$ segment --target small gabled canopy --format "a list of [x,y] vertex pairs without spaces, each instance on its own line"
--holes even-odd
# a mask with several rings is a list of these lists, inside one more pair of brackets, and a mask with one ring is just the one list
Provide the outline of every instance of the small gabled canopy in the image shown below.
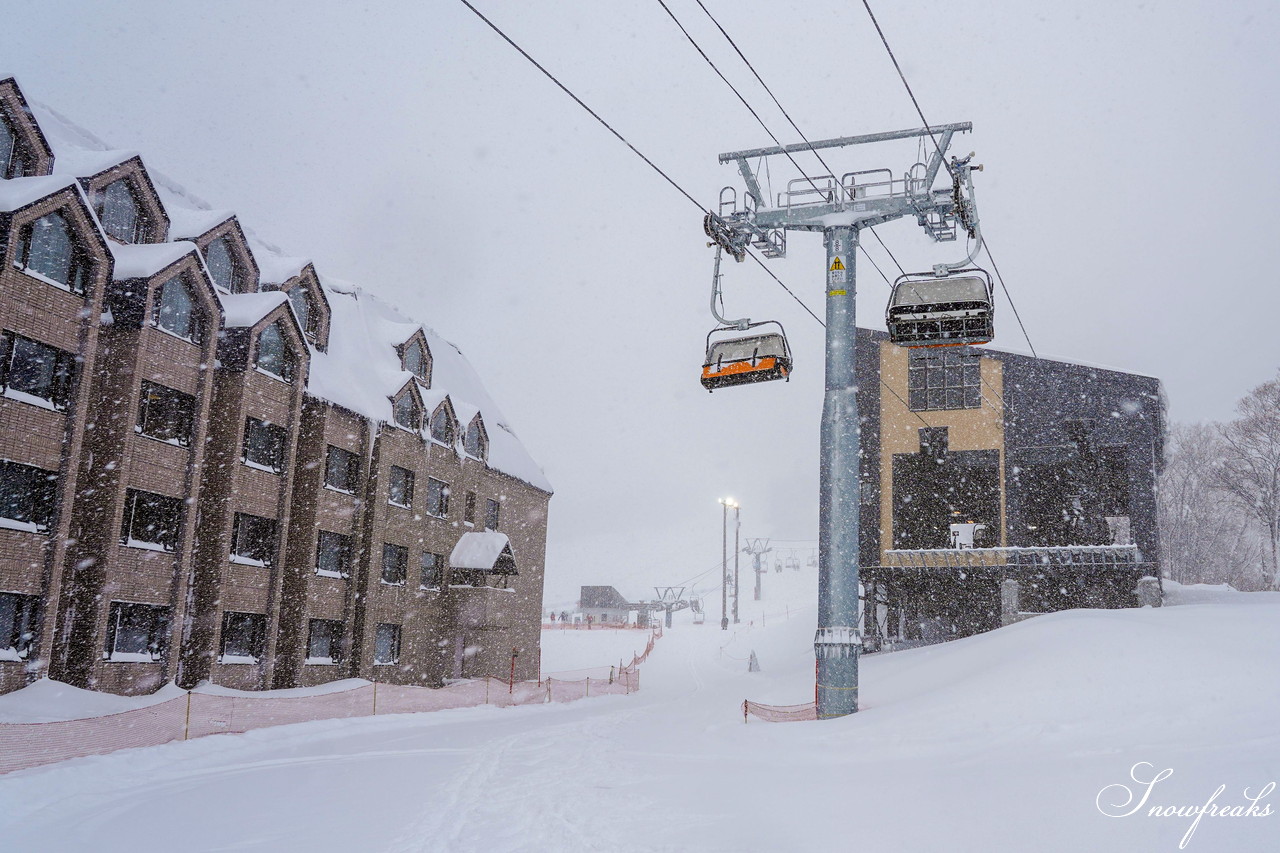
[[33,160],[24,172],[28,176],[47,176],[53,174],[54,164],[54,153],[43,131],[33,116],[30,108],[14,77],[2,77],[0,81],[0,109],[15,134],[19,136],[25,151]]
[[482,571],[488,574],[511,575],[519,575],[507,535],[496,531],[463,533],[450,555],[450,567],[454,569]]

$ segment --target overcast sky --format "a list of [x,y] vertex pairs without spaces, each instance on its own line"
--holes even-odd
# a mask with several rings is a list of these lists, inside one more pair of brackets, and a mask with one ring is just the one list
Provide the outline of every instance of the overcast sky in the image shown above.
[[[0,72],[15,74],[29,99],[49,105],[221,209],[231,208],[259,236],[400,306],[461,346],[557,490],[551,508],[547,601],[574,600],[578,583],[611,583],[633,597],[712,569],[720,559],[720,495],[741,500],[744,535],[813,540],[817,526],[817,438],[822,388],[822,329],[752,263],[726,269],[727,311],[785,322],[796,354],[795,380],[708,394],[698,385],[712,263],[696,210],[456,1],[351,4],[332,2],[2,2],[5,35]],[[1280,8],[1274,2],[880,2],[873,6],[930,123],[973,122],[953,150],[986,165],[976,177],[981,223],[1037,351],[1160,376],[1177,420],[1227,419],[1236,400],[1280,367],[1275,198],[1280,197],[1276,101]],[[476,5],[705,205],[738,176],[715,155],[771,141],[686,41],[655,0],[476,1]],[[850,0],[705,0],[810,140],[920,125],[861,4]],[[693,0],[667,3],[784,142],[799,141]],[[821,315],[822,249],[818,235],[792,234],[789,256],[770,267]],[[879,229],[908,270],[959,257],[955,244],[933,246],[910,220]],[[824,158],[837,172],[884,167],[901,174],[918,156],[912,143],[847,149]],[[882,329],[886,283],[859,259],[859,322]],[[999,307],[996,345],[1026,351],[1007,304]],[[889,272],[889,260],[872,240],[869,252]],[[774,189],[793,176],[774,163]]]

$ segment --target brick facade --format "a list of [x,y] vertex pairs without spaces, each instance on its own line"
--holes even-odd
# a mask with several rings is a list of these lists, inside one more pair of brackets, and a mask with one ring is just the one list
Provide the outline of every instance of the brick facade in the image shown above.
[[[309,686],[349,676],[429,686],[462,676],[508,673],[514,650],[519,678],[538,677],[538,634],[550,488],[452,347],[363,294],[331,290],[309,261],[290,262],[250,243],[235,216],[215,215],[158,192],[137,155],[75,150],[65,173],[42,127],[60,120],[28,108],[14,79],[0,80],[0,108],[26,158],[21,173],[0,180],[0,324],[7,381],[0,393],[0,457],[5,463],[0,510],[0,693],[43,675],[114,693],[147,693],[172,680],[187,687],[205,679],[242,690]],[[18,257],[31,224],[56,210],[70,228],[77,262],[91,270],[78,293],[31,270]],[[518,574],[451,570],[448,558],[462,535],[494,524],[507,538]],[[56,406],[12,388],[40,365],[27,352],[62,352],[75,370]],[[393,401],[408,394],[418,420],[406,429],[392,414]],[[452,372],[439,368],[431,348],[448,349]],[[502,448],[491,452],[489,435],[499,430]],[[11,339],[28,348],[11,356]],[[29,520],[46,503],[53,513]]]

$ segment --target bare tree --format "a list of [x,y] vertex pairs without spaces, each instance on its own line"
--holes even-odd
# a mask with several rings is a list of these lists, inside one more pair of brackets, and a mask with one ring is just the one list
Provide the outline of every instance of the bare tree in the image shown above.
[[1162,544],[1162,559],[1167,577],[1182,583],[1227,583],[1241,590],[1264,588],[1261,538],[1252,517],[1216,488],[1213,471],[1222,457],[1225,444],[1215,424],[1171,424],[1167,445],[1168,458],[1160,478],[1158,510]]
[[1267,535],[1271,560],[1271,585],[1280,589],[1280,376],[1255,388],[1237,404],[1238,418],[1218,428],[1218,432],[1223,442],[1222,455],[1212,470],[1214,484],[1255,517]]

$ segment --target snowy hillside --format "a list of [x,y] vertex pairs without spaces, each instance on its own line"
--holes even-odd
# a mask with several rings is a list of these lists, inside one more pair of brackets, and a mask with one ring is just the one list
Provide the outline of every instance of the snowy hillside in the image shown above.
[[[862,659],[862,713],[833,722],[743,724],[741,700],[794,704],[812,698],[815,569],[765,577],[765,603],[743,602],[742,623],[727,633],[718,629],[718,600],[702,626],[682,612],[644,667],[642,692],[557,706],[486,708],[296,725],[83,759],[0,777],[0,834],[9,849],[132,851],[166,850],[467,851],[536,850],[784,851],[814,849],[1009,851],[1177,850],[1193,817],[1147,817],[1149,806],[1200,806],[1223,784],[1215,805],[1244,806],[1280,774],[1280,740],[1274,718],[1280,703],[1280,595],[1201,588],[1171,588],[1172,606],[1156,610],[1062,612],[954,643]],[[1276,850],[1280,816],[1204,817],[1185,849],[1207,851]],[[578,631],[548,636],[543,671],[614,661],[644,637],[616,631]],[[1143,781],[1169,767],[1140,812],[1123,818],[1123,800],[1133,766]],[[1270,792],[1257,805],[1273,813],[1280,799]],[[746,660],[754,650],[764,671],[748,674]]]

